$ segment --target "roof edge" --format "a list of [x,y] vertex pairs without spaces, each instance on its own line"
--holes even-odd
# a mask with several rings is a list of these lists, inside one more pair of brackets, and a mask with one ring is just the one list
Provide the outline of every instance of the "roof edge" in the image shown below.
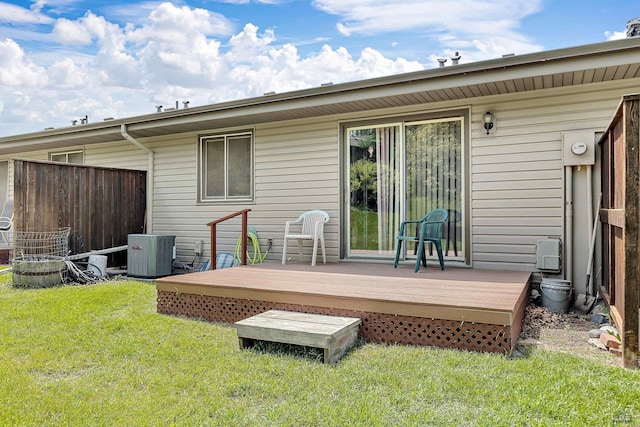
[[206,113],[216,112],[289,101],[373,88],[463,75],[478,72],[489,72],[558,61],[617,53],[640,48],[640,36],[618,40],[518,55],[509,56],[476,62],[434,68],[412,72],[323,86],[236,100],[228,101],[200,106],[105,121],[40,131],[0,138],[0,144],[50,137],[56,138],[61,136],[85,132],[111,132],[114,128],[118,133],[121,125],[139,124]]

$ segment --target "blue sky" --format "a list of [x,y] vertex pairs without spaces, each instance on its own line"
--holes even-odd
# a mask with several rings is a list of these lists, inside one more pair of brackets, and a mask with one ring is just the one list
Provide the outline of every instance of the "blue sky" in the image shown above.
[[0,137],[71,125],[71,121],[88,115],[90,123],[108,117],[120,118],[155,112],[155,106],[175,107],[175,102],[188,100],[192,106],[257,96],[269,91],[283,92],[313,87],[328,82],[338,83],[437,67],[437,59],[461,52],[461,63],[497,58],[508,53],[520,54],[607,41],[623,37],[627,20],[640,17],[640,0],[396,0],[235,0],[217,1],[189,0],[168,2],[41,0],[0,3]]

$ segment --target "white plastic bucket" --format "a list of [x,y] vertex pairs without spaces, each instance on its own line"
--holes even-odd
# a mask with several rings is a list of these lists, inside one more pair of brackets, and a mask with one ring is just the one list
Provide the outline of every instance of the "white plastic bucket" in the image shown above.
[[542,305],[550,310],[550,311],[558,313],[567,313],[569,308],[572,294],[572,285],[570,281],[558,279],[548,279],[543,279],[540,285],[542,296]]
[[103,255],[90,255],[88,263],[88,270],[93,273],[97,277],[104,277],[106,274],[107,261],[108,257]]

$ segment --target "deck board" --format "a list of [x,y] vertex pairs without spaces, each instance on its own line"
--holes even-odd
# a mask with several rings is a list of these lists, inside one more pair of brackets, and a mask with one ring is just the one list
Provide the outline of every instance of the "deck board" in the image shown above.
[[460,349],[509,353],[517,343],[528,295],[531,273],[525,272],[474,270],[468,268],[422,269],[416,274],[411,266],[402,265],[397,270],[387,264],[359,263],[344,263],[322,264],[312,268],[305,264],[288,263],[284,265],[269,262],[259,265],[238,267],[166,277],[155,281],[158,292],[158,312],[232,323],[272,309],[350,317],[359,317],[362,321],[358,332],[367,341],[400,344],[430,345]]
[[513,314],[526,289],[530,273],[511,273],[512,281],[492,281],[490,274],[475,281],[459,279],[394,277],[359,274],[312,271],[286,270],[266,267],[256,268],[247,266],[168,277],[157,280],[158,290],[188,293],[195,292],[202,295],[242,298],[295,304],[326,305],[337,308],[379,312],[389,314],[439,318],[443,319],[511,325],[513,321]]

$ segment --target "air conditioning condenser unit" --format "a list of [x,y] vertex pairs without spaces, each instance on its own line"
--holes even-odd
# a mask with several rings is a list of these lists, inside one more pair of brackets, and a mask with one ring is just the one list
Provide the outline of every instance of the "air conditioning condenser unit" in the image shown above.
[[156,278],[171,275],[172,271],[172,264],[174,256],[175,236],[169,235],[137,234],[129,234],[128,239],[127,262],[127,276],[146,278]]

